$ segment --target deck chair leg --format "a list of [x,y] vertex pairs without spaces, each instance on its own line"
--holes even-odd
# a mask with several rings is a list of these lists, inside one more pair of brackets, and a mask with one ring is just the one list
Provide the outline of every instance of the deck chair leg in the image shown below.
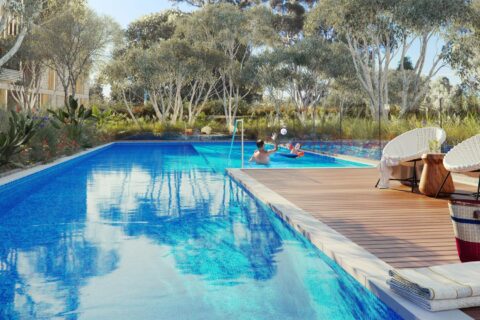
[[376,184],[375,183],[375,188],[377,188],[379,183],[380,183],[380,179],[379,178]]
[[438,198],[445,184],[451,173],[450,171],[449,171],[443,180],[443,181],[435,196],[435,198]]
[[479,176],[479,180],[477,188],[476,198],[477,202],[479,200],[480,190],[480,178]]
[[417,178],[416,165],[416,161],[414,161],[413,174],[411,190],[411,192],[415,192],[414,191],[417,185]]

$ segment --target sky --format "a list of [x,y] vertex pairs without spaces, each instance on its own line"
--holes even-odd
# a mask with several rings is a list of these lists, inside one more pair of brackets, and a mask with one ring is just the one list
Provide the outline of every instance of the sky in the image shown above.
[[[91,7],[100,14],[108,15],[115,19],[124,28],[131,22],[144,15],[168,9],[177,8],[185,11],[189,9],[186,5],[179,5],[168,0],[88,0]],[[427,63],[424,69],[424,73],[428,72],[435,55],[441,47],[442,43],[441,39],[432,39],[432,42],[428,51]],[[436,78],[445,76],[449,78],[452,84],[459,84],[459,79],[451,69],[447,66],[441,70],[437,75]],[[414,44],[409,54],[415,63],[419,50],[418,44]],[[398,58],[391,63],[391,68],[396,68],[398,64],[399,58]]]
[[185,5],[180,6],[168,0],[87,0],[92,8],[99,13],[111,16],[123,27],[125,27],[131,22],[144,15],[164,10],[175,8],[186,9]]

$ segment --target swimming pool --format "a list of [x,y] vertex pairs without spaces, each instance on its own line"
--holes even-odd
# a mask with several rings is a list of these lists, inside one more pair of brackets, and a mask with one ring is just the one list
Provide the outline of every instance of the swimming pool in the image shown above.
[[[258,165],[254,163],[249,163],[248,160],[257,148],[254,142],[245,142],[244,147],[244,168],[322,168],[369,167],[369,165],[356,162],[348,161],[328,156],[306,152],[304,156],[299,158],[290,158],[282,156],[281,153],[290,153],[286,148],[280,148],[279,152],[272,155],[269,165]],[[226,167],[235,167],[237,168],[241,166],[241,143],[235,143],[230,154],[231,142],[210,142],[208,143],[192,143],[196,151],[200,153],[211,167],[223,172]],[[267,146],[266,149],[272,149],[273,145]]]
[[[230,179],[202,148],[216,149],[213,144],[166,144],[131,143],[114,145],[0,187],[0,319],[58,318],[69,319],[398,319],[396,315],[333,262]],[[221,145],[216,148],[223,155],[224,149]]]
[[337,140],[327,141],[323,140],[313,141],[310,140],[306,141],[301,141],[303,149],[325,154],[330,155],[345,155],[374,160],[381,160],[382,150],[388,141],[382,141],[381,146],[378,141],[364,140]]

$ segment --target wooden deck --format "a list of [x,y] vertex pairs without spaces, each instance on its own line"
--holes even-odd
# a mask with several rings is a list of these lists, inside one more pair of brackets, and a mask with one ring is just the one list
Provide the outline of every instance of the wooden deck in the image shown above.
[[[396,268],[421,267],[460,262],[457,254],[452,226],[446,199],[436,199],[409,192],[409,189],[393,181],[390,190],[381,190],[373,188],[379,174],[376,169],[298,169],[294,170],[286,169],[243,170],[248,174],[274,191],[378,257]],[[463,310],[475,319],[480,319],[480,307]],[[463,185],[457,185],[457,190],[465,190],[474,191],[474,187]]]

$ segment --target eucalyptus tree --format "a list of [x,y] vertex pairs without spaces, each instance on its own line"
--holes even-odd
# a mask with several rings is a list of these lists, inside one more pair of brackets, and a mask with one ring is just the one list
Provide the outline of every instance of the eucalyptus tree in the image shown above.
[[303,28],[306,17],[307,9],[311,9],[317,1],[315,0],[305,1],[293,0],[295,1],[285,0],[270,0],[269,3],[275,15],[274,24],[275,30],[279,33],[281,41],[285,45],[291,45],[303,38]]
[[221,4],[222,3],[231,4],[239,7],[242,8],[248,7],[257,3],[257,1],[253,0],[170,0],[170,1],[178,3],[183,3],[187,4],[191,6],[198,7],[200,8],[209,5]]
[[[12,22],[15,22],[15,30],[7,31],[7,39],[3,39],[2,50],[0,57],[0,67],[6,64],[19,50],[25,38],[40,15],[46,0],[0,0],[0,34],[3,34]],[[6,44],[8,41],[8,47]]]
[[69,93],[74,96],[76,92],[78,80],[86,77],[95,63],[105,58],[107,47],[114,42],[118,34],[119,27],[110,17],[97,15],[94,11],[87,7],[83,1],[69,1],[63,5],[63,11],[55,15],[40,27],[36,32],[36,36],[41,47],[38,49],[43,51],[48,58],[47,65],[55,71],[62,86],[64,91],[65,104],[67,105]]
[[318,31],[325,33],[326,30],[340,40],[344,41],[349,50],[354,66],[356,74],[368,98],[370,113],[377,118],[386,116],[386,105],[388,105],[388,77],[389,69],[395,50],[398,30],[391,12],[394,1],[383,0],[372,2],[368,0],[322,0],[313,10],[309,17],[307,29],[314,33]]
[[278,61],[275,56],[271,51],[267,51],[257,58],[256,57],[257,69],[256,75],[259,85],[264,89],[264,93],[273,104],[275,113],[274,118],[274,124],[278,124],[280,120],[281,106],[281,101],[285,99],[285,90],[287,82],[287,74],[284,69],[278,68]]
[[129,67],[128,72],[131,79],[141,85],[147,92],[158,121],[175,123],[184,118],[184,106],[186,106],[187,115],[186,117],[189,124],[193,124],[213,92],[218,79],[211,71],[220,64],[223,57],[207,48],[193,44],[184,39],[172,38],[153,45],[149,49],[133,48],[128,50],[126,63]]
[[470,0],[404,0],[394,1],[382,0],[373,2],[366,0],[323,0],[313,11],[308,24],[308,29],[313,32],[318,28],[323,31],[327,30],[339,40],[345,42],[351,54],[354,63],[357,76],[368,98],[371,114],[375,117],[385,117],[387,113],[386,107],[389,103],[389,81],[390,65],[393,59],[397,54],[400,61],[404,61],[413,44],[417,44],[420,48],[418,58],[413,64],[413,70],[404,69],[405,64],[401,63],[399,70],[402,76],[402,91],[401,114],[405,114],[419,105],[426,95],[430,81],[446,63],[445,60],[451,47],[448,42],[434,57],[428,69],[426,60],[431,49],[433,40],[443,36],[445,31],[453,24],[461,21],[470,4]]
[[332,42],[320,37],[314,36],[306,38],[299,42],[287,47],[280,47],[276,49],[269,55],[271,60],[268,64],[272,65],[276,75],[284,79],[281,83],[285,85],[283,89],[287,92],[289,96],[296,108],[297,117],[304,126],[307,121],[309,112],[327,95],[331,85],[338,79],[344,77],[347,73],[351,71],[351,65],[348,54],[345,48],[339,43]]
[[111,85],[111,91],[119,95],[121,100],[123,103],[127,112],[135,124],[139,126],[138,120],[133,112],[133,99],[132,95],[134,95],[136,91],[134,87],[133,78],[133,73],[126,56],[123,52],[116,52],[108,63],[102,70],[100,75],[101,81]]
[[243,73],[250,71],[247,63],[255,47],[263,45],[273,39],[276,35],[272,27],[272,12],[263,6],[256,6],[247,10],[242,10],[231,4],[219,4],[215,5],[208,5],[199,10],[194,12],[178,26],[179,31],[186,40],[199,43],[219,52],[223,55],[225,62],[216,68],[220,81],[220,89],[215,91],[222,101],[228,129],[233,129],[233,123],[237,113],[240,100],[249,93],[248,88],[244,94],[241,90],[249,85],[243,81],[250,78]]
[[207,101],[213,96],[214,91],[220,80],[218,75],[214,70],[225,63],[225,58],[221,53],[208,47],[194,44],[193,50],[195,55],[192,60],[190,71],[191,82],[188,88],[187,97],[187,123],[190,125],[194,124],[199,115],[205,108]]
[[[400,64],[399,69],[402,76],[402,90],[401,115],[406,113],[418,107],[428,92],[430,82],[447,63],[447,59],[452,48],[452,43],[448,41],[433,56],[428,54],[439,38],[446,39],[456,23],[463,30],[465,21],[465,14],[470,11],[470,0],[402,0],[396,2],[392,12],[400,29],[398,43],[400,54],[400,61],[404,61],[412,45],[416,44],[419,48],[418,58],[412,65],[412,70],[405,68],[405,64]],[[427,58],[432,60],[427,64]]]
[[452,44],[452,48],[447,58],[450,64],[457,69],[465,86],[475,93],[480,89],[480,0],[472,0],[469,9],[464,12],[464,19],[461,24],[455,23],[448,34],[447,39]]
[[38,43],[36,37],[28,34],[24,41],[21,49],[17,53],[11,61],[18,65],[20,73],[20,78],[15,82],[11,84],[11,94],[16,103],[20,106],[22,110],[29,111],[33,111],[38,106],[40,93],[39,93],[43,77],[46,69],[44,64],[46,58],[41,51],[37,50]]
[[125,39],[128,47],[139,47],[145,49],[147,49],[156,44],[162,41],[167,40],[173,37],[175,33],[177,23],[177,19],[185,15],[185,14],[177,10],[166,10],[144,16],[130,23],[125,31]]

